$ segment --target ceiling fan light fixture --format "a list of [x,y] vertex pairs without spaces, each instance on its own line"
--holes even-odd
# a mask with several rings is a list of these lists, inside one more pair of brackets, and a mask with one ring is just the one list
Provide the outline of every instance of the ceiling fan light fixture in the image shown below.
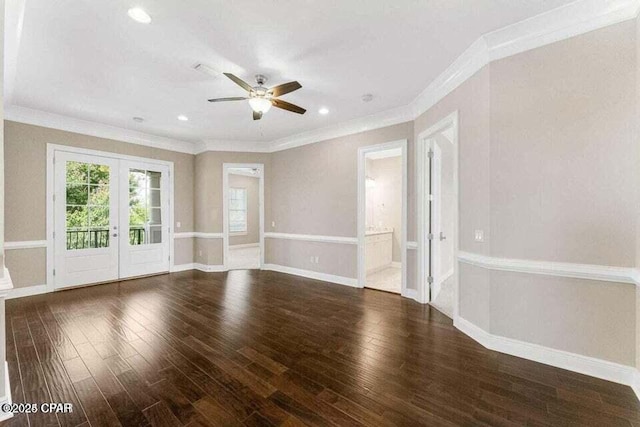
[[272,105],[271,101],[268,99],[260,97],[255,97],[250,99],[249,98],[249,103],[254,112],[263,114],[267,112],[271,109]]

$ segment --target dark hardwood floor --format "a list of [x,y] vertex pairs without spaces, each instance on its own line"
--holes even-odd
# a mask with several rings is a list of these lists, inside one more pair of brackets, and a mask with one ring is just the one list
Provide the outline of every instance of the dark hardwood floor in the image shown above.
[[228,274],[187,272],[7,301],[7,354],[14,402],[70,402],[75,406],[72,414],[15,415],[6,425],[93,425],[241,425],[254,426],[337,425],[341,426],[420,425],[549,425],[640,426],[640,406],[630,388],[487,350],[454,328],[451,321],[433,309],[384,292],[361,290],[270,272],[235,271]]

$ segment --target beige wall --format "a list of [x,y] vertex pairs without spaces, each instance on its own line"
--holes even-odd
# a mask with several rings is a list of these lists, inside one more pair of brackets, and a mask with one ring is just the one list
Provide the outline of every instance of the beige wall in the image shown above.
[[[30,125],[5,121],[4,135],[6,194],[6,204],[11,207],[5,212],[6,234],[6,241],[23,241],[46,240],[46,155],[48,143],[78,147],[174,162],[174,184],[175,188],[174,225],[176,232],[194,232],[193,204],[194,182],[194,156],[165,150]],[[7,264],[14,280],[14,286],[19,287],[44,284],[46,272],[42,271],[46,256],[43,250],[26,249],[9,251],[7,255]],[[181,242],[176,248],[175,259],[191,263],[192,244]],[[177,228],[176,222],[181,222],[181,227]],[[23,254],[17,253],[27,251]]]
[[[223,163],[259,163],[264,164],[265,208],[265,223],[269,223],[270,194],[271,154],[230,152],[206,152],[197,155],[195,159],[195,173],[194,177],[195,187],[194,209],[195,225],[195,231],[205,233],[223,233],[223,218],[222,214],[223,204]],[[195,262],[208,265],[223,265],[223,245],[221,239],[209,239],[197,238],[195,242],[194,257]]]
[[[413,124],[409,122],[273,153],[271,159],[271,172],[268,176],[270,193],[270,207],[265,231],[285,233],[353,237],[357,236],[357,155],[359,147],[406,139],[412,144]],[[357,278],[357,253],[355,245],[338,245],[331,243],[324,243],[266,239],[265,262],[293,267],[309,264],[306,269],[353,278]],[[332,260],[336,259],[336,253],[343,255],[338,266],[332,266]],[[319,264],[310,264],[308,260],[312,256],[319,256]],[[273,220],[276,227],[270,226]]]
[[636,74],[634,22],[631,20],[491,63],[491,188],[492,224],[491,252],[493,256],[514,258],[634,267],[635,237],[633,231],[637,215],[637,206],[629,201],[635,198],[640,166],[636,154],[638,142],[635,138],[635,92]]
[[229,188],[243,188],[247,190],[247,230],[246,234],[230,235],[229,246],[253,244],[259,243],[260,239],[260,227],[259,196],[259,177],[253,177],[234,174],[229,174]]

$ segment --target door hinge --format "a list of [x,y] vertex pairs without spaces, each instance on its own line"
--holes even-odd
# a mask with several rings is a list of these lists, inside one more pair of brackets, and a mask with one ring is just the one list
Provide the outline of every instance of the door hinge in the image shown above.
[[429,233],[427,237],[429,241],[430,240],[433,240],[434,238],[434,237],[433,233]]
[[56,274],[56,270],[54,268],[53,270],[53,276],[57,275]]
[[55,203],[56,199],[56,195],[54,192],[53,196],[53,200]]
[[427,280],[429,285],[433,284],[433,278],[432,276],[428,276]]
[[55,230],[53,233],[53,237],[55,240]]
[[428,156],[429,158],[433,158],[434,156],[434,152],[433,150],[429,150],[428,152]]
[[429,194],[428,196],[428,200],[430,201],[434,201],[434,196],[433,194]]

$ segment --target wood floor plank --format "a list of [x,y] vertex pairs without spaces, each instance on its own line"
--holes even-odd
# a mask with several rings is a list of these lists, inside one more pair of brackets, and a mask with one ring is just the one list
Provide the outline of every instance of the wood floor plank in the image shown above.
[[583,425],[640,427],[640,402],[628,387],[487,350],[455,328],[449,318],[431,308],[382,292],[347,288],[274,272],[236,271],[225,273],[185,272],[78,289],[6,301],[7,361],[14,402],[38,403],[68,400],[78,411],[70,415],[56,414],[18,415],[1,425],[24,426],[53,425],[113,426],[122,425],[183,426],[327,426],[450,426]]

